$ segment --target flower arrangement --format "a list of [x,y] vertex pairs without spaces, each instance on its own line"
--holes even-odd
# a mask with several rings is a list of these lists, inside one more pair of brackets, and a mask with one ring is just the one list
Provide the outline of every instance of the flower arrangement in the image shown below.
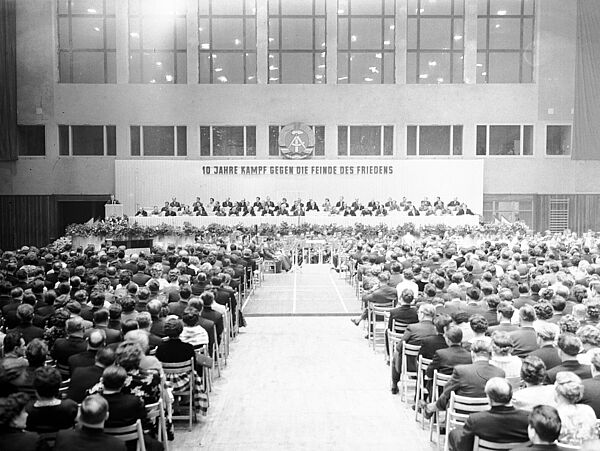
[[237,233],[244,235],[257,235],[266,237],[285,236],[289,235],[309,237],[342,236],[359,236],[365,239],[383,236],[403,236],[410,234],[417,238],[434,235],[444,238],[450,235],[463,237],[475,235],[484,236],[523,236],[532,232],[524,223],[502,224],[483,223],[477,226],[468,226],[450,227],[442,224],[418,227],[412,223],[408,223],[395,227],[390,227],[384,224],[374,226],[357,223],[352,226],[343,226],[335,224],[323,225],[304,223],[295,226],[282,221],[281,225],[263,224],[256,226],[210,224],[206,226],[197,227],[187,222],[181,227],[164,224],[153,226],[141,226],[137,222],[129,223],[127,219],[111,220],[80,224],[71,224],[66,229],[66,236],[124,238],[142,237],[147,238],[162,236],[191,236],[203,238],[212,238],[228,236]]

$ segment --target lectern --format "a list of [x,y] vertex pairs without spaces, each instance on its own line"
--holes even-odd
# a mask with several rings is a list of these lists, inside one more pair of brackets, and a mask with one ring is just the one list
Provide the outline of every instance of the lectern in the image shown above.
[[122,217],[123,215],[123,205],[121,204],[106,204],[105,207],[105,219],[107,219],[113,217]]

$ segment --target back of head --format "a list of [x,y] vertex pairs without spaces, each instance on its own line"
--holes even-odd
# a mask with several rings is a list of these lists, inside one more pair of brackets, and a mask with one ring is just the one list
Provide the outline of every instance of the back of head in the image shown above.
[[184,312],[182,318],[183,322],[187,327],[191,327],[196,326],[199,320],[200,316],[198,310],[194,308],[189,307],[184,310]]
[[401,299],[404,304],[410,304],[412,303],[414,299],[414,295],[413,290],[409,289],[404,289],[401,294]]
[[104,423],[108,416],[108,402],[100,395],[92,395],[85,398],[82,402],[79,408],[78,421],[81,425],[93,428],[103,428]]
[[151,316],[155,316],[155,317],[159,315],[162,307],[162,305],[160,301],[156,299],[154,299],[147,304],[147,309]]
[[211,306],[214,300],[214,295],[212,292],[208,292],[208,291],[201,294],[200,299],[201,299],[204,306]]
[[541,385],[545,379],[546,375],[546,366],[544,362],[539,357],[535,356],[527,356],[522,363],[520,374],[522,380],[526,383],[533,385]]
[[42,367],[45,363],[48,352],[48,347],[46,343],[42,340],[37,338],[32,340],[27,346],[26,351],[26,357],[31,367]]
[[533,306],[529,305],[523,305],[519,310],[519,318],[521,322],[533,323],[536,319],[536,312]]
[[175,317],[170,317],[166,319],[164,326],[164,332],[167,337],[172,338],[178,338],[181,334],[183,330],[183,322],[179,318]]
[[491,345],[488,341],[484,340],[474,340],[471,345],[471,351],[475,356],[489,359],[491,355],[492,351]]
[[191,297],[192,293],[192,291],[190,285],[186,284],[185,284],[181,286],[179,291],[179,295],[183,300],[187,300]]
[[462,341],[463,337],[463,333],[461,328],[457,326],[451,326],[446,329],[446,330],[444,334],[449,343],[454,344],[460,344]]
[[92,349],[98,349],[105,346],[106,342],[106,332],[101,329],[93,329],[90,333],[87,338],[88,343],[88,347]]
[[103,385],[106,390],[111,390],[120,391],[124,384],[127,377],[127,372],[123,367],[115,365],[110,365],[103,370],[102,377],[102,381]]
[[553,443],[558,439],[562,426],[561,420],[558,411],[553,407],[545,405],[539,405],[534,407],[528,418],[529,427],[533,429],[542,442]]
[[581,378],[574,373],[569,371],[561,371],[556,374],[555,388],[556,394],[560,396],[569,403],[574,404],[580,401],[583,396],[584,387]]
[[97,364],[101,365],[102,367],[106,367],[113,364],[115,360],[115,352],[111,347],[106,347],[98,350],[96,354],[95,360]]
[[139,312],[136,317],[136,320],[140,329],[147,329],[151,326],[152,322],[151,315],[149,312],[145,311],[143,312]]
[[443,334],[447,327],[451,324],[452,320],[452,318],[448,315],[442,314],[435,317],[435,318],[433,322],[435,327],[438,334]]
[[497,312],[501,314],[503,318],[507,319],[511,319],[514,313],[514,308],[511,303],[506,301],[503,301],[498,304],[497,308]]
[[573,334],[569,333],[562,333],[558,339],[558,346],[561,351],[565,354],[572,357],[576,357],[579,353],[582,347],[581,340]]
[[125,335],[127,332],[139,329],[139,325],[137,321],[133,319],[129,319],[122,324],[121,329],[123,335]]
[[37,393],[40,398],[57,398],[59,394],[59,390],[62,380],[60,373],[56,368],[48,366],[43,366],[35,369],[33,385]]
[[512,398],[512,388],[509,382],[505,378],[499,377],[493,377],[486,382],[485,388],[485,392],[490,401],[492,405],[505,405],[511,402]]
[[71,318],[66,321],[66,330],[67,334],[71,334],[82,333],[84,328],[83,319],[80,317],[76,316],[76,317]]
[[484,316],[477,314],[475,314],[471,316],[469,321],[471,329],[473,330],[473,332],[482,334],[486,332],[488,328],[488,322]]
[[508,333],[501,331],[495,331],[492,335],[492,349],[496,355],[504,356],[509,355],[512,351],[514,347],[514,343],[511,337]]

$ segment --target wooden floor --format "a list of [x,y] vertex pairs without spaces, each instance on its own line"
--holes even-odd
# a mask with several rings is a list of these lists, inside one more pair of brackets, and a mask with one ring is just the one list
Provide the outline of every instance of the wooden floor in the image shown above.
[[[414,412],[389,391],[389,367],[385,364],[382,352],[375,352],[368,347],[363,328],[354,326],[346,316],[260,316],[248,318],[248,325],[232,344],[230,358],[221,378],[215,380],[208,416],[201,418],[190,434],[182,423],[176,423],[176,438],[169,449],[180,450],[202,449],[213,450],[388,450],[431,451],[437,448],[428,441],[428,432],[422,431],[414,421]],[[292,274],[267,276],[263,290],[257,290],[255,302],[260,303],[261,297],[274,293],[275,288],[290,290]],[[303,269],[302,277],[314,271],[313,277],[329,280],[328,267]],[[353,292],[338,288],[346,306],[356,303]],[[340,300],[334,297],[328,300],[333,305],[322,311],[343,312]],[[296,312],[301,311],[301,291],[296,291]],[[337,281],[337,273],[331,271],[332,280]]]

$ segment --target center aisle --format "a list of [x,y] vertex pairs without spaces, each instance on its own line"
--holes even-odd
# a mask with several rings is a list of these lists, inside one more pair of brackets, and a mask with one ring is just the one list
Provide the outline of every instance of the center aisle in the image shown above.
[[386,450],[432,451],[436,447],[429,442],[428,431],[422,431],[414,420],[414,412],[389,391],[389,367],[385,365],[382,352],[375,353],[366,343],[363,328],[354,326],[347,317],[332,316],[320,317],[286,316],[282,317],[253,317],[248,319],[248,325],[232,344],[230,358],[221,378],[215,380],[208,416],[199,420],[190,433],[177,422],[176,440],[170,444],[173,450],[203,449],[214,450]]

